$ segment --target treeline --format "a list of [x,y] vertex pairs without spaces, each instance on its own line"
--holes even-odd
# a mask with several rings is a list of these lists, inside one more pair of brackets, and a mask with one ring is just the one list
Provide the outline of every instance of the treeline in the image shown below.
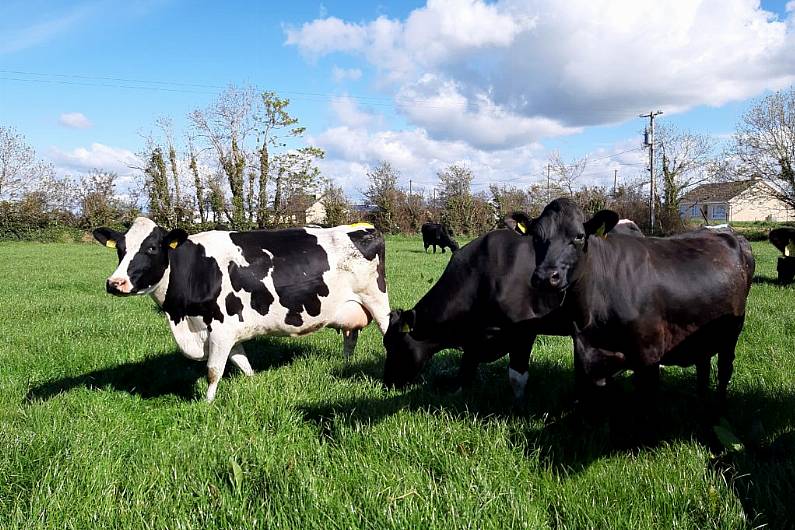
[[185,129],[177,132],[170,117],[159,118],[145,134],[133,180],[101,169],[77,177],[57,177],[51,164],[41,161],[19,132],[0,123],[0,238],[21,237],[53,227],[82,230],[101,225],[123,226],[142,213],[164,226],[197,231],[221,225],[234,229],[269,228],[314,222],[331,225],[368,219],[386,233],[416,233],[424,221],[446,222],[455,233],[473,236],[494,228],[506,214],[519,209],[535,216],[552,197],[571,196],[588,214],[607,207],[657,233],[672,233],[684,228],[679,206],[687,192],[702,183],[753,177],[766,183],[765,192],[795,209],[795,90],[791,88],[762,98],[744,114],[729,145],[721,147],[713,136],[681,130],[661,122],[655,132],[657,189],[655,200],[657,226],[649,227],[649,181],[644,168],[638,168],[638,176],[608,188],[585,185],[586,168],[592,163],[586,158],[565,161],[556,151],[548,159],[549,181],[524,187],[496,184],[473,193],[474,173],[467,167],[453,164],[438,172],[434,191],[405,189],[400,183],[413,176],[401,174],[386,161],[369,169],[363,204],[353,205],[342,189],[321,174],[317,164],[325,152],[304,142],[304,129],[290,112],[289,101],[274,93],[229,87],[207,107],[189,112]]

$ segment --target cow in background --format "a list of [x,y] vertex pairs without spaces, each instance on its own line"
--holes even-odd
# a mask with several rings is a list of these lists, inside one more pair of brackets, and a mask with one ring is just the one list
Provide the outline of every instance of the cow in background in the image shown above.
[[459,246],[452,236],[446,225],[438,223],[427,222],[421,226],[421,231],[423,238],[424,248],[426,252],[430,246],[433,246],[433,252],[436,253],[436,246],[440,247],[442,253],[445,253],[445,247],[450,248],[453,253],[459,250]]
[[771,230],[768,237],[771,244],[777,248],[782,254],[778,259],[777,265],[778,279],[780,283],[791,283],[795,277],[795,228],[791,227],[782,227]]
[[212,402],[228,359],[246,375],[252,375],[252,370],[241,343],[259,335],[295,336],[307,334],[325,327],[335,328],[344,332],[344,351],[346,359],[355,349],[359,331],[374,319],[382,333],[386,331],[389,319],[389,305],[386,287],[383,238],[371,225],[361,224],[324,229],[300,228],[243,232],[209,231],[190,236],[182,229],[167,231],[146,218],[138,217],[125,234],[99,227],[93,233],[96,240],[116,250],[120,264],[106,281],[106,291],[117,296],[149,294],[163,308],[176,342],[186,357],[207,362],[209,383],[207,400]]

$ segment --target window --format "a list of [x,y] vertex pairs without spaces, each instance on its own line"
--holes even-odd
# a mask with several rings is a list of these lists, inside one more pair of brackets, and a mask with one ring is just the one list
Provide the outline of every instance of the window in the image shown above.
[[725,204],[712,205],[712,212],[711,219],[716,220],[727,220],[727,208]]

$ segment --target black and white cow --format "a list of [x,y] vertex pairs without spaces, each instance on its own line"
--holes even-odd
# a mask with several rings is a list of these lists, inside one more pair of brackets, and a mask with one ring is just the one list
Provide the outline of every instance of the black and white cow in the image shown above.
[[696,366],[699,392],[707,390],[712,355],[718,353],[718,392],[722,402],[732,373],[736,344],[743,325],[755,264],[748,241],[728,230],[700,230],[666,238],[640,238],[617,234],[604,239],[596,236],[606,233],[619,220],[616,213],[604,209],[588,221],[578,206],[568,199],[558,199],[548,204],[529,232],[535,252],[535,269],[532,275],[533,287],[566,296],[564,307],[550,306],[549,311],[564,311],[574,326],[575,366],[580,390],[587,390],[590,384],[602,385],[612,374],[624,369],[634,370],[637,380],[657,381],[660,365]]
[[262,335],[294,336],[307,334],[326,326],[344,331],[344,352],[347,358],[354,350],[360,330],[374,318],[383,334],[388,327],[389,307],[385,277],[384,238],[370,225],[362,224],[323,229],[300,228],[243,232],[210,231],[189,236],[181,229],[166,231],[147,218],[139,217],[125,234],[105,228],[97,228],[92,234],[100,243],[116,248],[120,265],[107,280],[106,291],[117,296],[148,294],[163,308],[178,346],[187,358],[207,361],[209,386],[206,399],[212,402],[228,359],[248,376],[253,372],[240,342]]
[[424,248],[426,252],[432,245],[434,254],[437,246],[441,248],[442,253],[445,253],[445,247],[450,248],[452,252],[458,251],[459,247],[458,243],[454,240],[447,226],[443,224],[427,222],[421,226]]
[[[383,380],[387,386],[404,386],[414,379],[434,354],[443,349],[458,348],[463,350],[459,375],[461,384],[466,385],[472,380],[480,363],[492,362],[509,353],[508,375],[516,404],[522,403],[528,378],[529,359],[536,335],[572,335],[572,330],[568,321],[558,312],[545,309],[550,305],[561,304],[563,295],[533,288],[530,283],[536,261],[531,239],[520,236],[532,228],[533,221],[523,214],[517,213],[505,221],[510,228],[491,231],[467,244],[454,254],[440,278],[412,309],[392,311],[389,328],[384,337],[384,343],[387,353]],[[633,233],[638,237],[643,236],[638,230]],[[626,219],[626,226],[635,224]]]

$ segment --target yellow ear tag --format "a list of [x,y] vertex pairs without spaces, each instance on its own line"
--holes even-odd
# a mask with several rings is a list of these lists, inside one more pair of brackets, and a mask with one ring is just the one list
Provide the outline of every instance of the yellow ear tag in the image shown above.
[[596,230],[595,235],[604,239],[608,238],[607,237],[607,235],[605,232],[606,226],[607,225],[603,224]]
[[169,247],[173,249],[176,249],[179,244],[180,243],[176,240],[173,241],[169,243]]
[[527,229],[525,223],[521,222],[517,222],[517,227],[522,234],[525,234]]
[[404,323],[401,328],[401,332],[405,333],[409,333],[411,330],[410,326],[408,324]]
[[107,248],[116,248],[116,241],[114,240],[108,239],[105,244]]

